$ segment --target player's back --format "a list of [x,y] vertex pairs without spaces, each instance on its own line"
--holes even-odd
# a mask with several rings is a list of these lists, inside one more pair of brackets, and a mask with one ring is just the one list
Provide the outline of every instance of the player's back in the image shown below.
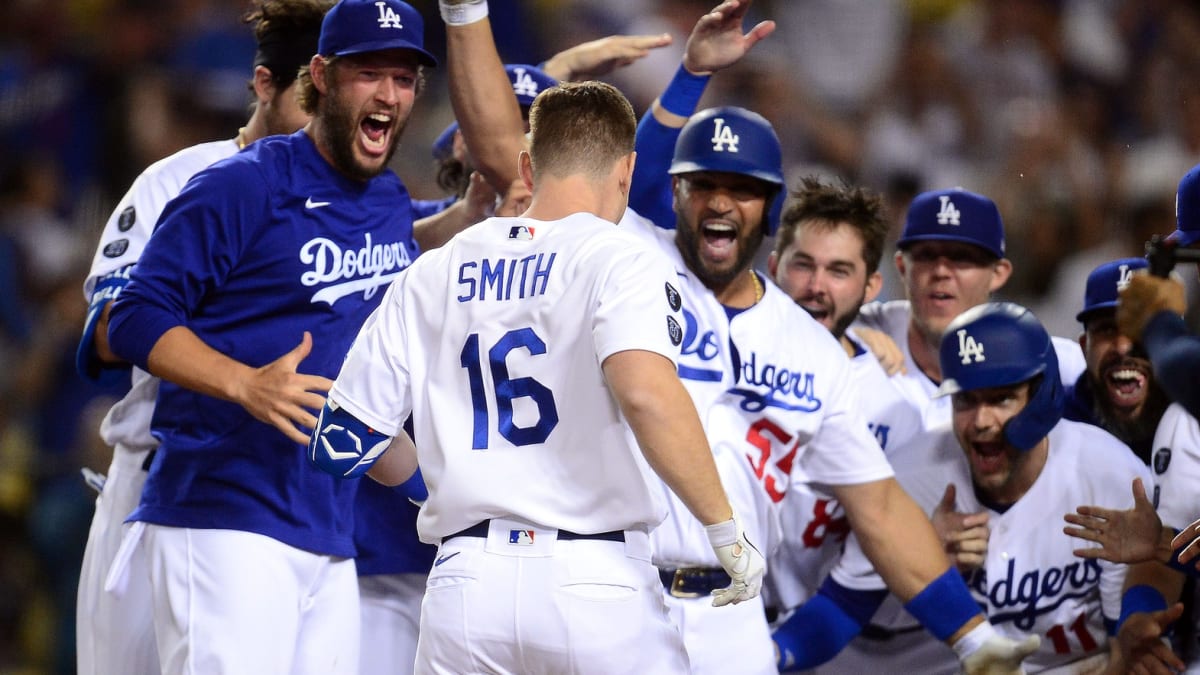
[[554,222],[495,217],[466,230],[445,246],[422,257],[394,288],[404,325],[402,354],[410,374],[415,437],[431,498],[421,517],[423,538],[451,533],[491,517],[516,517],[541,525],[585,533],[653,526],[663,518],[662,508],[647,486],[645,461],[629,444],[618,406],[606,386],[600,364],[611,354],[630,349],[657,351],[669,359],[680,335],[669,333],[671,309],[665,287],[671,270],[661,256],[606,221],[582,212]]

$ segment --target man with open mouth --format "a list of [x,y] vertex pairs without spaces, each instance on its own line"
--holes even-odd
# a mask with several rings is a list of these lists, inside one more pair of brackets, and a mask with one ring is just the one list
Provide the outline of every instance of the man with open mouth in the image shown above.
[[1125,258],[1099,265],[1088,277],[1083,310],[1076,316],[1085,329],[1079,340],[1087,365],[1086,370],[1069,390],[1065,416],[1069,419],[1091,423],[1104,428],[1130,446],[1143,462],[1149,463],[1153,450],[1152,441],[1160,420],[1170,402],[1155,380],[1150,362],[1142,346],[1118,332],[1115,316],[1119,290],[1127,284],[1135,271],[1148,267],[1144,258]]

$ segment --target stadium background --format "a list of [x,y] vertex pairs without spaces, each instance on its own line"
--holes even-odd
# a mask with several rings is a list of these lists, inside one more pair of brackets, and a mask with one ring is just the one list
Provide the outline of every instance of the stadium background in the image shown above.
[[[738,103],[771,119],[783,142],[789,180],[810,173],[859,182],[883,193],[895,223],[915,192],[958,185],[989,195],[1001,206],[1015,272],[1002,297],[1029,305],[1056,335],[1075,337],[1085,275],[1098,262],[1141,253],[1146,237],[1173,229],[1175,184],[1200,156],[1200,1],[1173,0],[757,0],[754,19],[775,18],[779,30],[736,68],[713,79],[703,105]],[[95,432],[116,391],[81,381],[72,360],[86,308],[80,289],[104,221],[135,176],[150,163],[196,142],[232,137],[245,120],[253,39],[240,20],[246,0],[5,0],[0,3],[0,673],[73,673],[74,587],[95,497],[78,474],[81,465],[104,471],[110,456]],[[605,78],[624,89],[640,115],[677,66],[688,30],[716,0],[491,0],[493,24],[502,55],[510,63],[537,63],[564,47],[614,33],[673,33],[674,45]],[[442,73],[433,70],[393,164],[416,198],[439,197],[429,145],[452,118]],[[425,17],[430,50],[445,54],[435,2],[415,0]],[[886,298],[900,294],[893,272],[887,276]]]

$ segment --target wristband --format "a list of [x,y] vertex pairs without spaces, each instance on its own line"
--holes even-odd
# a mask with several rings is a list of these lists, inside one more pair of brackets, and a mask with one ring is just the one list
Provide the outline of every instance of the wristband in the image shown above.
[[670,83],[659,97],[659,105],[668,112],[681,117],[690,117],[697,107],[711,75],[696,75],[691,73],[681,64]]
[[964,635],[951,646],[959,660],[962,661],[978,650],[990,639],[998,633],[989,622],[983,621]]
[[1116,624],[1117,630],[1133,613],[1161,611],[1167,607],[1166,600],[1158,590],[1151,586],[1144,584],[1140,584],[1127,589],[1122,596],[1121,611]]
[[450,4],[444,0],[439,0],[439,10],[445,24],[451,26],[460,26],[470,24],[482,20],[488,16],[488,5],[486,0],[472,0],[459,4]]
[[949,568],[904,605],[905,609],[921,622],[935,637],[944,642],[972,618],[980,614],[980,608],[971,595],[960,575],[954,568]]
[[711,525],[705,526],[705,530],[712,547],[728,546],[736,543],[738,536],[738,530],[735,517],[729,520]]

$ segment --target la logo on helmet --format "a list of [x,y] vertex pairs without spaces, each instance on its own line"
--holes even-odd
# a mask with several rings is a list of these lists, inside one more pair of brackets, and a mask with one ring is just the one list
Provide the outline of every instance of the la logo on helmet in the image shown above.
[[984,345],[976,341],[972,336],[968,335],[966,329],[960,329],[956,332],[959,339],[959,350],[958,354],[963,365],[967,365],[973,362],[977,363],[985,361]]
[[381,28],[393,28],[402,29],[403,27],[399,16],[382,0],[373,3],[379,8],[379,14],[378,21]]
[[738,151],[739,136],[733,133],[731,128],[725,125],[724,118],[714,118],[714,134],[712,138],[713,150],[717,152],[727,151],[737,153]]

